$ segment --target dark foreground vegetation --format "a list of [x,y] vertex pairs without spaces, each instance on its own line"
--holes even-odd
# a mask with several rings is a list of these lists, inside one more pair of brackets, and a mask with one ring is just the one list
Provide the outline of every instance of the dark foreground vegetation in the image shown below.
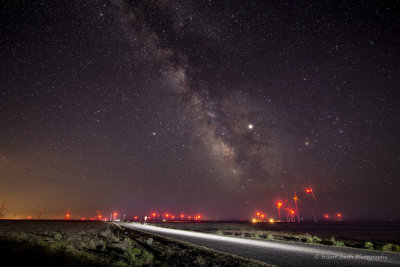
[[359,248],[400,253],[400,223],[306,223],[266,223],[232,222],[209,222],[187,223],[183,222],[167,223],[156,223],[155,225],[164,227],[201,232],[238,237],[259,239],[289,241],[348,247]]
[[158,236],[126,229],[112,223],[69,221],[11,221],[5,220],[0,222],[0,258],[6,266],[127,266],[267,266],[262,263],[227,254]]

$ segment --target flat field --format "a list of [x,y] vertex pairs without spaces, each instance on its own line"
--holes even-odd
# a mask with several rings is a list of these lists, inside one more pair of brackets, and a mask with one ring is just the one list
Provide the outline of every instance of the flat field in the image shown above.
[[197,222],[199,223],[187,222],[165,222],[161,223],[155,223],[155,225],[164,227],[202,232],[211,233],[229,236],[236,236],[250,238],[276,240],[295,241],[300,242],[315,243],[371,249],[387,251],[399,252],[400,238],[400,223],[359,223],[361,222],[346,223],[342,222],[338,223],[260,223],[238,222]]
[[146,266],[268,266],[263,263],[208,249],[198,246],[162,237],[133,230],[129,230],[112,223],[80,221],[38,221],[0,220],[0,259],[9,266]]

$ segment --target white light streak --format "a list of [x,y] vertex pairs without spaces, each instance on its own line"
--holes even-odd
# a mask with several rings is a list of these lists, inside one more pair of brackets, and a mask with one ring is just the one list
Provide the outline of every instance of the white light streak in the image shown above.
[[[241,238],[221,236],[212,234],[203,233],[181,230],[159,227],[155,226],[136,223],[120,223],[120,225],[130,228],[154,233],[167,234],[181,236],[191,237],[201,239],[215,240],[216,241],[233,243],[245,245],[255,246],[268,248],[272,249],[276,249],[315,255],[325,255],[330,257],[347,259],[351,259],[352,257],[359,256],[362,258],[362,254],[356,254],[357,251],[355,249],[349,250],[349,253],[334,251],[327,247],[324,249],[317,245],[312,245],[308,246],[304,244],[294,244],[279,242],[263,241]],[[379,257],[371,257],[369,260],[388,263],[388,259],[384,257],[382,259]]]

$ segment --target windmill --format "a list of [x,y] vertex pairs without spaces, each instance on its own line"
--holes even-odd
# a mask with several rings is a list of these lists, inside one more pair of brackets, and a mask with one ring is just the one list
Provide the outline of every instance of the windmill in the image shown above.
[[[316,203],[317,201],[312,188],[308,187],[307,189],[306,187],[306,193],[308,194],[312,194],[312,196]],[[312,208],[314,219],[315,224],[317,221],[315,213],[314,205],[313,204]]]
[[100,220],[101,222],[102,218],[102,214],[101,216],[99,209],[97,212],[97,220]]
[[294,197],[293,197],[295,204],[296,211],[297,221],[300,222],[300,218],[298,208],[297,201],[300,201],[298,197],[297,196],[296,191],[294,186]]
[[286,199],[285,202],[285,212],[286,222],[289,222],[289,219],[290,217],[288,203],[288,199]]
[[69,220],[71,215],[70,213],[70,209],[66,209],[68,210],[65,212],[65,220]]
[[1,207],[0,208],[0,218],[2,218],[3,214],[3,210],[5,210],[5,201],[3,201],[3,203]]
[[44,208],[39,208],[39,220],[40,220],[42,215],[43,209]]

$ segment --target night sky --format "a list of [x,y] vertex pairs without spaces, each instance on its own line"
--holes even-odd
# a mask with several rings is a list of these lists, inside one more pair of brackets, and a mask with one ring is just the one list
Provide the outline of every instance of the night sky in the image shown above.
[[[1,4],[0,47],[0,202],[6,201],[6,217],[38,216],[39,208],[43,208],[43,217],[62,216],[69,207],[73,216],[94,216],[98,211],[107,214],[115,210],[128,216],[148,214],[153,211],[180,213],[201,213],[206,219],[249,219],[257,209],[277,218],[276,200],[292,199],[295,186],[299,199],[301,217],[311,219],[311,205],[315,206],[318,214],[341,212],[347,220],[400,220],[399,196],[400,186],[400,99],[400,3],[396,1],[219,1],[212,0],[76,1],[6,1]],[[308,185],[314,189],[317,204],[304,191]]]

